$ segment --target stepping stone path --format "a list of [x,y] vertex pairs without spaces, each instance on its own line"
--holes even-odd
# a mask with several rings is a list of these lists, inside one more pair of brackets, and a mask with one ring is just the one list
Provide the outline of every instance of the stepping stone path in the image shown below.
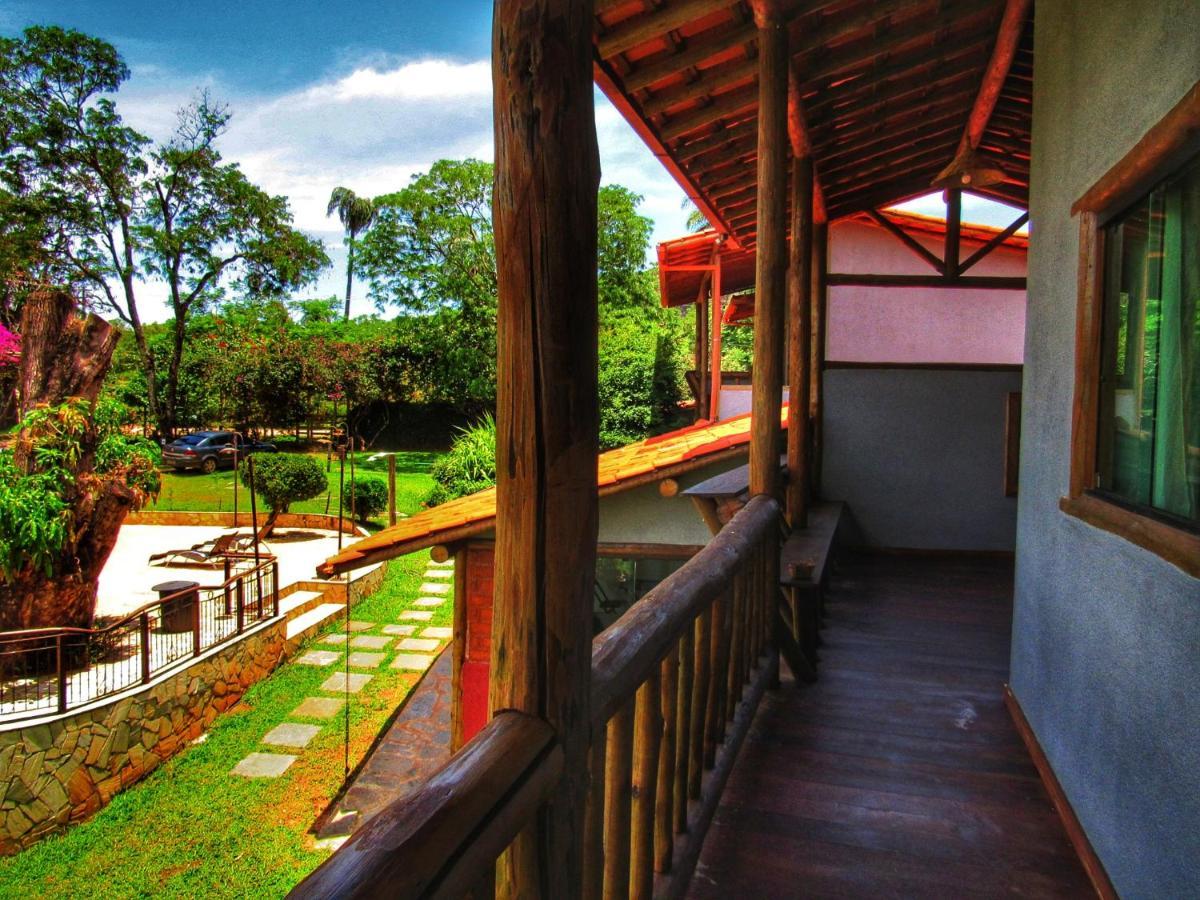
[[358,649],[379,650],[385,649],[392,641],[391,636],[381,635],[360,635],[351,639],[349,643],[350,647]]
[[431,652],[437,649],[440,645],[440,641],[435,639],[409,638],[405,638],[398,643],[397,649],[401,651],[408,651]]
[[336,673],[321,684],[320,689],[327,692],[341,694],[346,692],[357,693],[371,680],[372,675],[352,673],[347,676],[345,673]]
[[391,664],[391,668],[407,671],[422,672],[429,668],[435,657],[419,653],[399,653]]
[[298,664],[318,666],[327,666],[341,658],[341,652],[322,650],[312,650],[295,659]]
[[250,754],[236,765],[232,771],[233,774],[251,778],[274,778],[283,774],[297,758],[293,755],[255,752]]
[[292,723],[283,723],[270,731],[261,741],[265,744],[300,749],[304,749],[320,731],[320,726],[315,725]]
[[[442,563],[430,562],[412,609],[402,611],[399,624],[383,624],[380,634],[360,634],[376,627],[374,622],[352,620],[346,624],[347,633],[326,634],[317,640],[321,644],[348,647],[347,665],[361,669],[378,669],[388,657],[384,651],[399,637],[390,668],[404,672],[423,673],[432,666],[443,643],[454,637],[451,627],[419,625],[433,620],[433,608],[441,607],[449,598],[454,570],[453,560]],[[298,756],[282,753],[252,752],[235,766],[232,773],[250,778],[275,778],[287,771]],[[320,725],[284,721],[261,738],[264,745],[302,750],[322,731]],[[306,697],[292,712],[294,717],[327,720],[342,712],[347,703],[343,696]],[[320,684],[320,690],[330,694],[358,693],[371,681],[372,674],[337,672]],[[313,649],[296,658],[299,664],[328,667],[343,658],[340,651]],[[334,826],[343,819],[358,821],[358,813],[342,811],[335,817]],[[420,627],[420,637],[414,637]]]
[[340,713],[345,704],[345,700],[341,698],[325,697],[308,697],[292,712],[293,716],[310,718],[329,719]]

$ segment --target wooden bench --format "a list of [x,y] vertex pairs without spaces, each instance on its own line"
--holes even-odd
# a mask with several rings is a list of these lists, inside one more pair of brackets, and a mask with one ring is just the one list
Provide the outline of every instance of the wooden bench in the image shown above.
[[[846,513],[845,504],[841,502],[816,503],[809,509],[807,527],[793,530],[783,542],[780,560],[780,583],[789,600],[792,636],[815,674],[820,627],[824,612],[824,597],[838,545],[838,535]],[[796,672],[799,678],[804,673]]]

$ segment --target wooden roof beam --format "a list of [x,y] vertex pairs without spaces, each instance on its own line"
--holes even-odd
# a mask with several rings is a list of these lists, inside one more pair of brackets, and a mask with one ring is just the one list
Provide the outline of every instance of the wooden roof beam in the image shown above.
[[904,246],[941,275],[945,275],[946,267],[942,260],[893,221],[882,214],[877,210],[872,209],[867,211],[868,216],[896,238]]
[[834,131],[825,130],[813,136],[820,153],[828,146],[844,146],[864,135],[885,131],[890,128],[899,127],[897,123],[902,121],[909,122],[922,119],[926,122],[932,121],[936,116],[940,120],[953,114],[962,115],[966,113],[966,105],[969,100],[969,93],[949,98],[927,107],[918,104],[899,110],[895,114],[883,119],[870,120]]
[[[832,88],[818,95],[814,102],[805,103],[812,128],[818,128],[835,119],[869,115],[891,102],[917,97],[925,101],[945,93],[967,89],[961,84],[978,71],[977,61],[968,55],[940,67],[935,75],[922,71],[914,77],[898,79],[883,84],[865,80],[853,83],[849,89]],[[969,89],[974,91],[973,83]]]
[[[832,181],[844,174],[853,171],[872,171],[876,168],[890,165],[916,154],[935,149],[941,149],[951,142],[956,128],[944,128],[937,132],[921,136],[919,140],[893,143],[890,147],[877,150],[867,155],[844,158],[837,164],[826,166],[826,175]],[[870,164],[873,168],[863,168]]]
[[733,142],[745,137],[756,138],[757,126],[755,120],[748,120],[727,128],[719,128],[711,134],[677,145],[675,149],[675,154],[680,160],[685,162],[711,152],[724,149]]
[[830,191],[829,210],[830,222],[857,212],[863,212],[869,209],[897,204],[930,192],[928,181],[931,172],[936,171],[936,164],[908,176],[881,186],[877,184],[867,185],[855,190]]
[[722,95],[703,107],[682,113],[667,120],[659,129],[664,141],[671,141],[706,125],[749,110],[758,104],[758,92],[754,85]]
[[942,118],[913,124],[907,127],[894,130],[885,130],[865,140],[822,155],[827,170],[831,172],[836,168],[835,163],[840,160],[847,161],[849,157],[856,163],[862,163],[890,153],[898,146],[918,136],[929,137],[937,136],[948,137],[962,128],[960,116],[953,114]]
[[[805,70],[804,93],[819,88],[822,81],[848,76],[882,56],[893,56],[917,43],[926,43],[944,30],[950,30],[950,23],[935,25],[923,18],[913,23],[891,30],[879,39],[861,44],[856,43],[845,48],[832,52]],[[969,28],[962,28],[966,24],[973,24],[977,16],[973,15],[963,20],[955,20],[952,24],[961,28],[962,32],[955,35],[954,45],[942,57],[959,56],[967,44],[984,43],[991,41],[992,33],[989,22],[985,20]],[[901,59],[899,68],[889,67],[900,73],[919,66],[927,66],[938,62],[937,58],[930,59],[927,49],[913,58]]]
[[675,0],[673,2],[643,15],[635,16],[618,24],[608,33],[595,40],[600,57],[606,60],[660,37],[692,21],[700,19],[710,14],[736,5],[741,0]]
[[[822,26],[808,29],[793,39],[790,49],[794,57],[815,51],[864,31],[872,30],[887,22],[896,14],[906,12],[912,14],[921,12],[924,8],[937,5],[936,0],[915,3],[911,0],[888,0],[871,5],[856,14],[831,16]],[[977,4],[986,0],[974,0]]]
[[641,104],[643,112],[646,116],[658,115],[675,106],[726,90],[733,86],[756,80],[758,69],[757,56],[751,55],[734,62],[707,69],[697,78],[677,88],[654,94]]
[[947,142],[940,146],[926,147],[878,162],[868,167],[851,169],[836,179],[830,179],[828,187],[831,192],[853,189],[861,185],[893,178],[917,168],[923,169],[936,162],[939,153],[945,155]]
[[974,163],[972,156],[978,148],[1001,93],[1019,45],[1032,0],[1007,0],[997,35],[994,48],[957,150],[950,164],[935,178],[934,187],[968,187],[980,181],[995,183],[996,170],[985,169]]
[[756,27],[751,20],[727,31],[722,31],[712,36],[690,38],[681,51],[644,63],[640,63],[622,79],[625,88],[629,93],[644,89],[715,57],[725,54],[737,46],[754,42],[756,35]]

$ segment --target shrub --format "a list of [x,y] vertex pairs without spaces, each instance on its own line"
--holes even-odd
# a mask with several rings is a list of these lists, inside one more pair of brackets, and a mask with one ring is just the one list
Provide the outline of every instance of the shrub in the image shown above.
[[[243,485],[254,490],[257,496],[269,509],[270,513],[259,536],[261,539],[269,536],[279,515],[288,511],[291,504],[319,496],[328,486],[325,471],[316,457],[301,455],[280,453],[276,454],[257,454],[242,461],[239,468],[239,476]],[[250,466],[252,460],[254,473],[250,478]]]
[[346,487],[343,494],[344,500],[353,516],[360,521],[364,521],[382,512],[387,508],[388,498],[388,491],[386,482],[377,478],[363,478],[359,477],[352,480]]
[[496,439],[496,427],[494,417],[488,414],[476,424],[461,430],[448,453],[432,465],[431,474],[436,484],[426,499],[427,505],[432,506],[494,486],[496,477],[495,453]]
[[680,400],[678,363],[673,351],[672,332],[650,318],[634,315],[613,315],[603,325],[600,339],[598,369],[600,444],[602,451],[643,439],[670,426],[678,413]]

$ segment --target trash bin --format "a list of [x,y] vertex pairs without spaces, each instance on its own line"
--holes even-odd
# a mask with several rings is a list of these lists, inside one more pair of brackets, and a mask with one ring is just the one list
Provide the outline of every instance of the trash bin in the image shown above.
[[165,632],[184,632],[193,630],[193,606],[199,602],[199,582],[176,580],[153,585],[152,590],[157,592],[161,601],[173,595],[175,599],[162,604],[159,630]]

